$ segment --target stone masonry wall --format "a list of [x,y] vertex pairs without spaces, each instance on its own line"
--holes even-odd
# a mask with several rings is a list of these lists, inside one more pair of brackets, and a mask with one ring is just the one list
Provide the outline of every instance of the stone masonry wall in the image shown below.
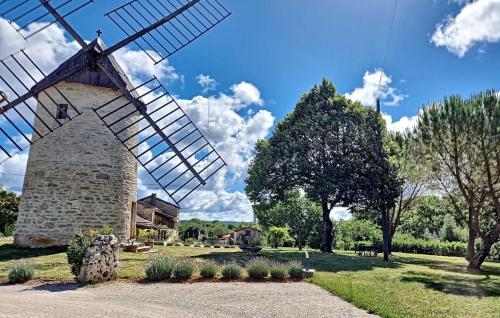
[[[116,236],[122,241],[128,239],[130,234],[130,213],[132,201],[135,200],[137,183],[137,164],[134,158],[101,121],[92,109],[120,95],[116,90],[73,83],[62,83],[57,86],[79,110],[82,114],[56,130],[46,137],[31,146],[23,188],[14,244],[18,246],[39,247],[66,245],[78,228],[101,227],[106,224],[112,227]],[[55,115],[57,111],[54,103],[42,93],[39,97],[42,103]],[[130,105],[110,116],[108,120],[112,121],[131,111],[134,106]],[[35,129],[42,131],[48,128],[39,121],[35,119]],[[118,107],[126,103],[126,99],[121,98],[114,102],[113,107]],[[42,118],[50,126],[54,125],[54,119],[46,115]],[[129,136],[139,128],[135,125],[123,133]],[[58,97],[57,103],[68,103],[54,91],[52,97]],[[68,113],[70,117],[75,116],[75,111],[69,106]],[[130,117],[122,126],[134,121],[138,117]],[[33,140],[38,137],[33,133]]]

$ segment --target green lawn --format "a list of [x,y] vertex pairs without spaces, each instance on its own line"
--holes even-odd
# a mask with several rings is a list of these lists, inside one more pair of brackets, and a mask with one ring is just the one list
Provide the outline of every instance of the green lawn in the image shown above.
[[[388,264],[379,258],[359,257],[350,253],[340,252],[330,255],[323,255],[317,252],[311,252],[311,264],[317,271],[311,282],[318,285],[361,308],[385,317],[499,317],[500,309],[500,264],[486,263],[481,274],[470,274],[466,272],[466,262],[461,258],[396,253]],[[57,250],[18,250],[0,241],[0,282],[5,280],[8,268],[19,258],[31,257],[36,266],[36,278],[47,280],[72,280],[64,253]],[[251,256],[234,249],[220,249],[181,247],[159,247],[160,251],[168,254],[192,257],[197,261],[211,259],[221,262],[233,259],[244,260]],[[155,257],[159,254],[143,254],[121,253],[119,278],[136,280],[144,278],[144,268],[150,259]],[[278,250],[264,249],[261,254],[271,259],[283,261],[303,258],[303,253],[299,253],[296,249],[283,248]]]

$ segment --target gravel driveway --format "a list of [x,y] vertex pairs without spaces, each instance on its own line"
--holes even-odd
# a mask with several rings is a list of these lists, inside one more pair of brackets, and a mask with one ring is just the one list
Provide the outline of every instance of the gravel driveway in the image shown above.
[[375,317],[334,296],[314,285],[306,283],[236,283],[149,284],[115,283],[91,287],[80,288],[74,284],[32,286],[26,285],[4,286],[0,287],[0,317],[116,317],[175,317],[179,318],[198,317],[321,317]]

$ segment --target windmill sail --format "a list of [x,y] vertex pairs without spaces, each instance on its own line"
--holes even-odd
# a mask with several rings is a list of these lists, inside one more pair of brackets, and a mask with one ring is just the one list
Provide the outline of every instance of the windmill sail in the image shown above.
[[0,88],[4,93],[7,100],[6,104],[0,105],[0,153],[10,157],[37,141],[43,138],[52,132],[81,114],[68,97],[59,88],[57,82],[47,86],[39,85],[41,80],[46,76],[42,70],[25,51],[23,50],[0,61]]
[[105,14],[127,37],[102,53],[105,55],[110,54],[124,46],[134,42],[136,46],[143,50],[155,63],[159,63],[176,52],[192,42],[215,26],[231,14],[218,0],[170,0],[133,0]]
[[[49,1],[41,0],[21,0],[17,1],[5,0],[0,0],[0,16],[10,21],[10,23],[25,39],[29,38],[50,27],[50,26],[63,20],[81,9],[94,2],[93,0],[53,0]],[[54,14],[58,15],[62,20],[58,19]]]
[[[169,195],[176,203],[180,203],[187,196],[199,187],[205,184],[208,179],[226,165],[224,161],[198,128],[158,80],[154,78],[130,91],[139,96],[125,103],[117,103],[126,95],[121,95],[94,109],[98,116],[120,141],[134,156],[144,169]],[[125,115],[117,118],[113,114],[128,109]],[[135,132],[131,135],[127,132],[132,126],[136,126]],[[141,109],[134,107],[133,102],[142,105]]]

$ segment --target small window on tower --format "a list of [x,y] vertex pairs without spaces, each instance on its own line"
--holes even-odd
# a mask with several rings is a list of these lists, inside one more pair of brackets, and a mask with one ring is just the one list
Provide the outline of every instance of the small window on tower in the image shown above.
[[59,119],[67,119],[68,117],[67,113],[68,109],[68,105],[66,104],[59,104],[58,107],[57,114],[56,118]]

